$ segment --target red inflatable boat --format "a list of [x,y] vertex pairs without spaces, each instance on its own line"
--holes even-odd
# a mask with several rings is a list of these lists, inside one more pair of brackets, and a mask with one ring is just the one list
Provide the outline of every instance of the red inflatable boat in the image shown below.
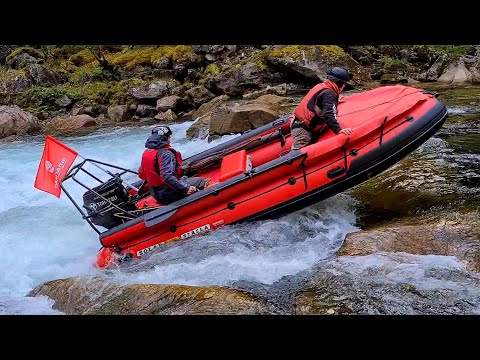
[[318,142],[291,152],[290,117],[286,116],[220,145],[202,152],[184,160],[184,169],[188,176],[199,176],[212,179],[208,187],[176,202],[163,206],[155,202],[148,193],[148,185],[137,181],[130,189],[124,185],[123,175],[134,171],[88,159],[72,168],[62,182],[75,177],[88,161],[117,169],[116,174],[104,182],[97,178],[101,185],[89,189],[83,196],[83,207],[78,206],[71,196],[67,194],[84,217],[99,235],[102,246],[97,258],[97,266],[106,268],[114,261],[124,261],[131,258],[138,258],[156,249],[166,242],[186,239],[209,232],[221,226],[247,220],[276,216],[296,210],[327,198],[358,184],[386,169],[420,146],[440,128],[446,117],[446,108],[437,98],[435,94],[416,88],[398,85],[381,87],[341,98],[338,107],[338,120],[341,126],[355,129],[352,135],[336,135],[330,131],[323,135]]

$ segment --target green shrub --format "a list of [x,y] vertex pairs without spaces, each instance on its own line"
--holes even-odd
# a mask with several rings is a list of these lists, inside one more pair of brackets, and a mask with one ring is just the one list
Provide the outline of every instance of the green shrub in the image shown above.
[[464,55],[474,55],[476,52],[475,47],[471,45],[434,45],[433,48],[440,52],[446,53],[450,55],[455,58]]
[[96,63],[92,63],[78,68],[69,76],[69,81],[74,84],[83,84],[86,82],[92,82],[102,80],[103,76],[102,73],[102,69]]
[[73,98],[72,94],[65,89],[60,86],[54,87],[45,87],[33,86],[19,96],[19,105],[23,108],[25,108],[32,112],[56,110],[57,107],[55,103],[55,100],[65,95],[69,97],[69,98]]
[[382,59],[383,67],[384,67],[389,70],[396,71],[406,70],[408,66],[408,61],[405,59],[398,59],[387,56],[386,56]]

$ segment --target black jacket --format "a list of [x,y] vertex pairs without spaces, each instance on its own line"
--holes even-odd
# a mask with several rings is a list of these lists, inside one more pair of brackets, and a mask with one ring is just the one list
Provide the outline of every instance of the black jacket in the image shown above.
[[321,110],[324,116],[320,117],[316,114],[310,123],[312,128],[325,122],[328,127],[336,134],[342,129],[337,120],[337,114],[338,98],[336,94],[332,90],[328,89],[324,89],[315,94],[312,98],[307,105],[307,109],[314,112],[314,107],[315,103]]

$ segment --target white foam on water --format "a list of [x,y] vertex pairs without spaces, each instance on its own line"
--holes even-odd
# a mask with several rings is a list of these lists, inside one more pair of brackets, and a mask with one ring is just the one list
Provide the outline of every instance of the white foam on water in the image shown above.
[[[223,227],[212,233],[189,240],[191,246],[190,253],[193,255],[187,258],[178,255],[179,244],[159,254],[152,255],[149,261],[152,265],[147,269],[133,272],[115,271],[112,276],[113,280],[120,283],[140,283],[202,285],[226,285],[236,280],[251,280],[270,284],[286,275],[292,275],[309,268],[323,260],[329,259],[342,244],[347,233],[359,230],[354,225],[356,216],[351,208],[353,199],[345,195],[338,195],[332,198],[296,212],[278,220],[266,220]],[[188,246],[186,241],[183,246]]]

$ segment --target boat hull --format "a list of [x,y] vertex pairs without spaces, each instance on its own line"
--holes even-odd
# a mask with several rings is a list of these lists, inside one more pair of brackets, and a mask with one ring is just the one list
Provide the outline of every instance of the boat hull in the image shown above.
[[[435,96],[417,89],[401,86],[383,88],[348,98],[339,107],[339,121],[343,127],[351,127],[355,130],[351,136],[329,134],[316,143],[291,152],[291,138],[289,132],[290,118],[286,117],[205,152],[186,159],[186,163],[197,169],[197,176],[212,177],[213,183],[208,188],[102,233],[99,238],[103,246],[98,256],[97,265],[103,267],[109,266],[112,261],[139,258],[169,242],[183,240],[212,231],[222,226],[239,222],[280,216],[316,203],[361,183],[385,170],[419,147],[441,127],[446,117],[446,108]],[[218,161],[214,161],[216,154],[243,150],[251,159],[253,167],[227,179],[218,180],[222,169]],[[205,163],[205,168],[196,165]]]

